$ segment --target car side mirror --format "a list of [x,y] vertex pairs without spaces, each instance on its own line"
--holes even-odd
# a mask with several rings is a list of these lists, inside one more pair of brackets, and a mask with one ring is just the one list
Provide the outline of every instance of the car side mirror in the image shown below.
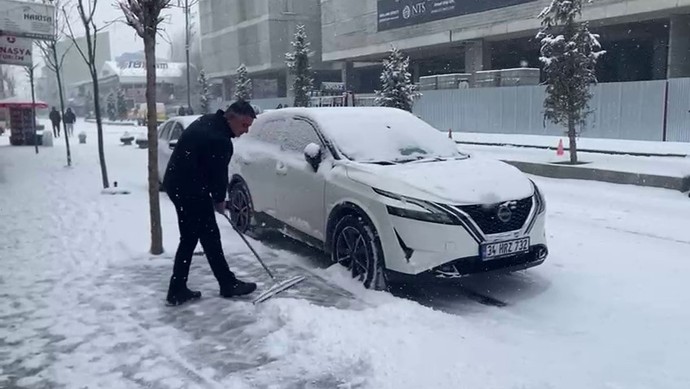
[[174,150],[177,144],[177,140],[172,140],[168,142],[169,148],[172,150]]
[[321,146],[315,143],[310,143],[305,147],[304,151],[304,155],[307,162],[308,162],[315,172],[317,171],[319,166],[322,161],[322,151]]

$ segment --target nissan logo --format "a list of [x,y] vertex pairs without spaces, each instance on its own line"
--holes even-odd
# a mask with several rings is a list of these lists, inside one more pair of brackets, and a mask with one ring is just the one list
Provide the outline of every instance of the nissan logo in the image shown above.
[[503,204],[499,206],[497,213],[498,219],[504,223],[508,223],[511,220],[512,216],[512,212],[508,204]]

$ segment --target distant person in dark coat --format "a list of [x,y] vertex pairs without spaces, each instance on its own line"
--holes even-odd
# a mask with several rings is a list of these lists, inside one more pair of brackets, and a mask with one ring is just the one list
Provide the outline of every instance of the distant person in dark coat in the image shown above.
[[60,135],[60,129],[61,117],[60,113],[56,110],[56,107],[52,107],[52,109],[49,115],[49,118],[52,124],[53,132],[54,137],[59,137]]
[[256,284],[243,282],[237,279],[227,264],[222,248],[219,231],[214,212],[223,213],[227,210],[225,202],[228,185],[228,165],[233,154],[233,139],[246,133],[256,117],[252,106],[244,101],[232,104],[224,113],[221,109],[214,114],[203,115],[182,132],[169,161],[164,177],[163,185],[174,205],[177,212],[180,235],[180,241],[175,257],[173,271],[167,296],[167,305],[178,305],[201,297],[201,293],[187,289],[187,280],[194,250],[198,242],[200,241],[212,271],[220,286],[220,295],[224,297],[240,296],[252,293],[256,288]]
[[68,108],[65,114],[63,119],[65,124],[66,136],[72,137],[73,135],[74,128],[74,124],[76,120],[76,116],[72,110],[71,108]]
[[180,106],[178,110],[178,116],[186,116],[187,111],[186,110],[184,106]]

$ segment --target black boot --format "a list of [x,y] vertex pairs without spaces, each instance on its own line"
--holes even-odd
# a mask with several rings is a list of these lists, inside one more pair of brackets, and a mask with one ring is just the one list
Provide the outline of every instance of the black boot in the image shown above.
[[193,291],[187,288],[186,284],[177,284],[171,280],[166,300],[166,305],[171,306],[177,306],[185,303],[192,300],[197,300],[201,298],[201,292],[197,291]]
[[220,295],[223,297],[228,298],[246,295],[253,293],[256,290],[257,286],[255,283],[248,282],[244,282],[236,279],[234,279],[221,286],[220,291]]

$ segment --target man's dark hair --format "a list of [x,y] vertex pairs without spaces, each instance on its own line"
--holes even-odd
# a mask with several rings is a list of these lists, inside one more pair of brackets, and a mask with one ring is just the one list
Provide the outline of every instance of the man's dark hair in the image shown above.
[[226,111],[226,116],[234,116],[232,115],[241,116],[249,116],[255,119],[256,117],[256,113],[250,103],[241,99],[240,101],[237,101],[230,105]]

